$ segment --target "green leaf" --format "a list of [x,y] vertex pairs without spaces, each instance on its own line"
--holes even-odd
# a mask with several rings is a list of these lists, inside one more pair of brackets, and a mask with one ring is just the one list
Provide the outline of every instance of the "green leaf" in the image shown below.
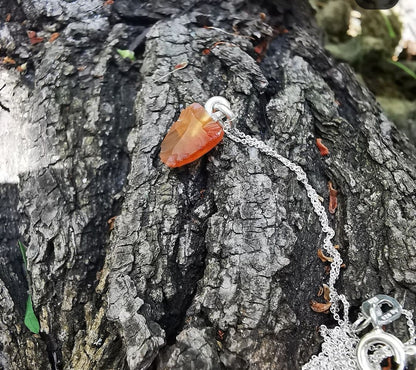
[[402,63],[397,61],[393,61],[388,59],[387,61],[392,64],[403,70],[406,73],[413,78],[416,79],[416,73],[412,71],[412,70]]
[[394,38],[396,37],[396,33],[395,32],[388,16],[382,12],[380,12],[383,18],[389,34],[390,38]]
[[20,249],[22,256],[25,266],[26,268],[27,266],[26,249],[26,247],[19,241],[18,241],[18,245]]
[[31,296],[29,293],[26,305],[26,310],[24,320],[24,322],[27,328],[33,333],[38,334],[40,330],[40,327],[39,322],[33,310],[32,299],[31,301]]
[[[29,293],[26,304],[26,309],[25,313],[24,322],[27,328],[33,333],[38,334],[40,330],[40,325],[38,320],[34,312],[32,302],[31,296]],[[27,267],[26,247],[18,240],[18,245],[20,249],[25,266]]]
[[121,57],[126,59],[127,58],[131,60],[131,61],[135,61],[135,56],[133,51],[126,49],[117,49],[117,51]]

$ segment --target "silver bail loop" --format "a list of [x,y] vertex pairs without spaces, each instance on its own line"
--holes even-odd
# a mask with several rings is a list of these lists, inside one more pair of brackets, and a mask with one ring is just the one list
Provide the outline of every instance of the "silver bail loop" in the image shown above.
[[205,105],[205,109],[213,118],[221,123],[225,118],[231,121],[235,118],[235,114],[231,111],[230,106],[231,106],[229,101],[223,97],[219,96],[215,96],[207,100]]

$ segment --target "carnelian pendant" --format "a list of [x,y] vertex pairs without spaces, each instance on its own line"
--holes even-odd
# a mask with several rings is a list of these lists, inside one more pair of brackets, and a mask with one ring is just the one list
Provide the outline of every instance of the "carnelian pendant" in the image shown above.
[[208,152],[218,144],[222,140],[224,133],[222,126],[210,116],[208,112],[199,103],[193,103],[181,112],[178,120],[170,128],[161,145],[160,159],[169,167],[179,167],[194,161]]

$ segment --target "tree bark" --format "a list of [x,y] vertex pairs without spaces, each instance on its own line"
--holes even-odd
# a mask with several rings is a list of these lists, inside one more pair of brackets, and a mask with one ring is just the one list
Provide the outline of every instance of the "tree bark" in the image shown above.
[[[297,369],[319,351],[321,340],[316,328],[321,324],[334,325],[331,315],[314,313],[309,304],[327,278],[324,264],[316,257],[324,236],[301,183],[277,161],[225,138],[221,144],[197,162],[178,169],[168,169],[158,158],[161,140],[183,107],[219,94],[227,98],[238,116],[234,124],[243,131],[263,140],[284,156],[301,165],[328,209],[328,180],[338,191],[338,207],[330,219],[346,266],[337,287],[352,303],[351,320],[355,320],[361,302],[377,293],[393,295],[407,308],[415,307],[416,151],[385,117],[369,91],[358,83],[349,67],[335,62],[324,52],[308,1],[149,1],[117,0],[112,4],[101,1],[25,0],[18,2],[3,0],[0,14],[12,14],[9,22],[1,21],[0,51],[17,62],[0,66],[1,137],[0,234],[0,368],[13,369]],[[29,291],[41,326],[40,335],[31,334],[22,323]],[[21,239],[27,248],[27,274],[16,242]],[[322,158],[314,142],[321,137],[330,154]],[[123,59],[115,49],[135,50],[136,60]],[[400,320],[394,327],[397,337],[406,338],[406,324]],[[26,32],[33,29],[44,40],[32,45]],[[60,32],[56,41],[47,41],[53,32]],[[187,67],[167,74],[186,61]],[[25,65],[24,73],[14,69]]]

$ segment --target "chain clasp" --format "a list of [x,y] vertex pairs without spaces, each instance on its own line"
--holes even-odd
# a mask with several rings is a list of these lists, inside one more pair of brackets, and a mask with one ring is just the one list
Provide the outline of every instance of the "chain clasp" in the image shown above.
[[362,337],[357,348],[357,359],[360,370],[369,370],[374,368],[369,358],[369,351],[374,351],[374,348],[390,348],[393,355],[398,366],[397,370],[403,370],[406,362],[406,348],[402,341],[393,335],[385,332],[381,327],[391,323],[400,317],[402,313],[402,307],[396,299],[386,295],[377,295],[364,302],[361,307],[362,314],[358,320],[353,325],[355,331],[358,332],[366,328],[371,323],[374,329]]

